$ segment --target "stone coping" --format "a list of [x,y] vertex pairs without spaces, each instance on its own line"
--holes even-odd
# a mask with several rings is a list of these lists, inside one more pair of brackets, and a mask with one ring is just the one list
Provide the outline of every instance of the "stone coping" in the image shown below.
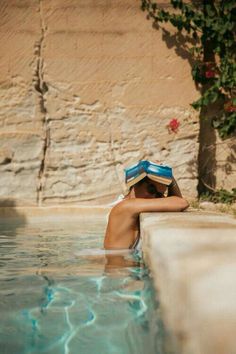
[[196,211],[188,211],[181,213],[149,213],[141,215],[141,233],[144,258],[151,270],[160,301],[164,321],[170,332],[171,353],[192,354],[213,354],[236,353],[235,335],[236,331],[236,283],[235,279],[236,269],[236,219],[229,215]]

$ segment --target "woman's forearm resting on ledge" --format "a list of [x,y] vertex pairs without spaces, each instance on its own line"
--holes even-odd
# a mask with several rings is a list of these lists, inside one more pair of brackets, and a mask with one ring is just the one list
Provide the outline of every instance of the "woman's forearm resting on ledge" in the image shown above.
[[172,197],[147,199],[143,198],[125,199],[113,208],[113,213],[118,213],[122,212],[135,214],[139,214],[143,212],[179,212],[183,211],[188,208],[189,204],[186,199],[180,197],[174,196],[170,196]]

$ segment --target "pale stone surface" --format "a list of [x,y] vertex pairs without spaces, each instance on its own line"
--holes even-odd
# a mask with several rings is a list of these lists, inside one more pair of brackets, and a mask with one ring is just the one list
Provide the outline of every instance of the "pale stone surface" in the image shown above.
[[[236,204],[235,202],[230,204],[222,203],[215,203],[207,201],[199,201],[201,202],[197,202],[197,203],[195,206],[196,209],[201,210],[211,211],[215,212],[224,213],[231,215],[236,215]],[[193,205],[194,207],[194,203],[193,201]]]
[[236,353],[235,335],[236,327],[236,307],[235,298],[236,294],[235,277],[236,264],[235,260],[236,244],[236,219],[222,214],[191,211],[182,213],[155,213],[142,215],[141,226],[144,256],[152,271],[154,277],[154,281],[159,293],[164,318],[168,327],[172,331],[174,349],[184,354],[213,354]]
[[40,163],[42,151],[42,137],[35,131],[17,131],[13,132],[6,132],[0,133],[1,148],[0,151],[1,160],[0,165],[0,182],[1,186],[0,193],[0,200],[4,200],[7,198],[19,200],[27,204],[36,202],[38,177],[40,167]]
[[[172,42],[166,43],[162,37],[162,32],[154,29],[141,10],[139,0],[120,1],[102,0],[97,1],[71,0],[8,1],[2,0],[0,5],[1,13],[0,110],[0,130],[7,134],[27,133],[29,142],[22,147],[11,138],[8,142],[0,135],[0,152],[1,182],[8,185],[1,190],[1,198],[15,197],[18,203],[42,205],[87,202],[96,204],[124,191],[123,178],[123,168],[141,158],[149,158],[171,164],[184,195],[196,197],[198,145],[198,113],[188,105],[199,96],[191,77],[189,59],[186,55],[177,55]],[[166,126],[173,117],[179,119],[181,125],[178,133],[169,133]],[[232,174],[227,172],[227,187],[231,186]],[[22,161],[15,162],[13,156],[23,154]],[[224,179],[224,172],[218,176],[220,181]],[[234,165],[229,160],[227,171]],[[15,171],[28,170],[27,175]],[[169,1],[163,1],[161,5],[166,6]],[[36,131],[38,139],[31,133]]]
[[236,168],[235,164],[236,160],[236,147],[235,136],[222,142],[219,137],[217,137],[216,150],[217,161],[216,172],[216,179],[218,183],[218,188],[222,188],[228,190],[235,188],[236,182],[235,184],[236,176]]

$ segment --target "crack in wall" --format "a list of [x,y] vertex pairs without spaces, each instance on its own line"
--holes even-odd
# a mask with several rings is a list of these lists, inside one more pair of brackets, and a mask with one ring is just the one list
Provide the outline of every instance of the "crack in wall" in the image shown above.
[[113,163],[113,164],[115,171],[116,176],[120,186],[123,193],[124,194],[126,194],[126,190],[125,190],[121,179],[118,171],[117,166],[119,162],[116,157],[114,145],[113,132],[112,124],[111,119],[108,111],[107,118],[108,125],[109,139],[109,144],[111,156]]
[[42,50],[45,38],[45,35],[47,28],[44,21],[42,2],[44,0],[39,0],[39,10],[40,16],[41,34],[40,39],[35,43],[35,47],[36,65],[34,75],[33,84],[34,82],[34,87],[38,95],[39,99],[39,104],[40,112],[42,119],[43,129],[44,133],[42,153],[42,157],[41,161],[38,175],[37,198],[37,203],[40,207],[42,204],[42,195],[45,179],[45,172],[46,162],[45,164],[46,159],[47,151],[50,144],[50,130],[48,124],[46,102],[45,95],[48,91],[48,87],[44,79],[44,60],[42,54]]

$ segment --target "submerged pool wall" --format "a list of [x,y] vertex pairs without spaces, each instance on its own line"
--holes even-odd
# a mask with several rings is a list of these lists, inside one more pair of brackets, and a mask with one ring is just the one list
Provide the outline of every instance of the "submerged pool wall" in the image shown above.
[[236,268],[236,219],[227,215],[203,212],[190,211],[181,213],[150,213],[141,215],[141,232],[143,243],[144,259],[151,269],[161,305],[163,319],[171,335],[173,353],[184,354],[223,354],[236,353],[235,335],[236,331],[236,284],[235,280]]

